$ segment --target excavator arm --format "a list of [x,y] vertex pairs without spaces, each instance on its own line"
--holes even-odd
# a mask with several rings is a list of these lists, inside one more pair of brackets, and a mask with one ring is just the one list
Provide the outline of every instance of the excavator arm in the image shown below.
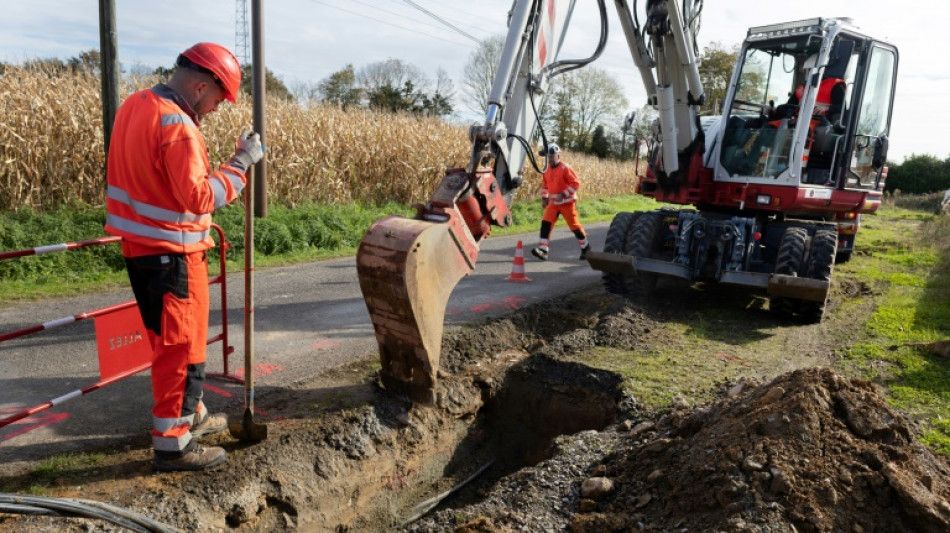
[[646,0],[644,24],[637,17],[636,0],[632,10],[626,0],[615,0],[615,5],[633,60],[639,71],[650,104],[657,110],[661,137],[661,167],[655,167],[660,182],[672,186],[679,185],[683,173],[680,167],[692,160],[692,155],[703,148],[704,139],[699,120],[699,107],[705,103],[705,94],[698,69],[697,42],[703,0]]
[[484,122],[474,124],[468,132],[472,145],[469,167],[449,169],[426,204],[418,205],[414,218],[388,216],[373,223],[362,239],[357,254],[357,273],[379,346],[381,362],[380,376],[383,386],[420,404],[434,403],[445,311],[449,296],[459,281],[475,269],[480,243],[490,234],[491,226],[507,227],[512,221],[508,206],[515,190],[522,182],[522,168],[530,153],[530,141],[536,129],[541,101],[552,77],[595,60],[606,44],[606,17],[604,0],[598,0],[602,22],[601,40],[593,57],[583,60],[557,61],[558,55],[577,0],[515,0],[510,11],[508,32],[490,92]]

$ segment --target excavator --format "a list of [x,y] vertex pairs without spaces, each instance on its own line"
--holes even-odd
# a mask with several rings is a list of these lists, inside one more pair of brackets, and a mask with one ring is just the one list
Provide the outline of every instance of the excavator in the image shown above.
[[[750,28],[740,49],[726,96],[714,106],[722,115],[702,115],[706,100],[699,68],[697,38],[703,6],[702,0],[646,0],[642,15],[636,1],[614,0],[623,33],[647,94],[647,105],[656,112],[645,175],[640,176],[637,191],[665,206],[648,212],[617,213],[610,224],[603,251],[587,254],[590,267],[602,272],[606,290],[636,299],[650,297],[661,278],[742,286],[765,290],[773,313],[819,322],[826,306],[834,262],[850,258],[862,214],[874,213],[882,202],[898,57],[895,46],[865,34],[847,18],[815,18]],[[606,0],[596,0],[601,22],[599,42],[589,59],[558,60],[577,0],[515,0],[508,15],[508,32],[488,98],[485,118],[468,129],[472,148],[468,167],[448,169],[427,203],[417,205],[414,218],[389,216],[374,222],[364,235],[357,253],[357,272],[380,350],[382,386],[421,404],[434,403],[446,304],[456,284],[475,269],[479,246],[494,226],[505,227],[511,223],[510,203],[527,159],[538,168],[531,144],[539,130],[544,152],[548,145],[538,115],[553,77],[596,61],[605,47],[607,33]]]

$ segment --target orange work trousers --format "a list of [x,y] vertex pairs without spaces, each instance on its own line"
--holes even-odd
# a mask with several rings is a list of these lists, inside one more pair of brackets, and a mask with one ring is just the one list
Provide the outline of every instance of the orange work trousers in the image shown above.
[[153,442],[156,452],[182,453],[191,441],[190,429],[196,412],[206,411],[201,401],[204,386],[209,307],[208,269],[205,251],[186,254],[163,254],[126,258],[126,264],[134,294],[153,349],[151,376],[153,397]]
[[559,215],[563,217],[569,228],[574,231],[579,229],[583,231],[583,228],[579,220],[576,201],[566,203],[557,205],[551,202],[545,207],[542,220],[550,223],[552,228],[555,224]]

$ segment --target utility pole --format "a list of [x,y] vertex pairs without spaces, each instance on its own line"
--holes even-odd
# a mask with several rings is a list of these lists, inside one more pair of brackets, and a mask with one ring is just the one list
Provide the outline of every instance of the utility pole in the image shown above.
[[117,33],[115,11],[115,0],[99,0],[100,54],[101,91],[103,115],[103,129],[105,152],[107,157],[114,119],[118,106],[118,88],[119,66],[117,47]]
[[[253,22],[253,53],[252,72],[253,114],[254,130],[260,134],[262,144],[266,147],[265,120],[265,76],[266,70],[264,48],[264,28],[262,0],[252,0]],[[266,157],[256,164],[255,169],[254,189],[255,199],[254,210],[257,217],[266,217],[267,209],[267,190]]]

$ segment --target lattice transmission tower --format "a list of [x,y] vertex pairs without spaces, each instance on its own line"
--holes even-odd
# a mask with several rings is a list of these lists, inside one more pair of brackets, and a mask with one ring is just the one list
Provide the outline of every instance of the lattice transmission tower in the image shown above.
[[235,25],[235,54],[239,62],[242,66],[250,64],[251,60],[250,54],[248,14],[247,0],[236,0]]

